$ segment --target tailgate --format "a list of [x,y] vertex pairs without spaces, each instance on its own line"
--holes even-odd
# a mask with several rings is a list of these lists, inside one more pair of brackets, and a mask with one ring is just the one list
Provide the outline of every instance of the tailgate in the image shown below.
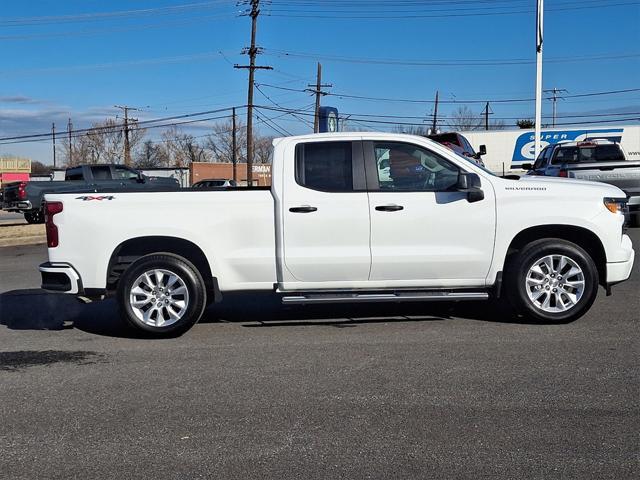
[[622,162],[608,162],[588,163],[577,165],[571,165],[567,167],[569,177],[584,180],[602,182],[616,186],[628,193],[640,194],[640,162],[633,162],[626,161]]
[[7,204],[19,201],[18,194],[18,189],[20,182],[14,182],[16,183],[11,183],[4,186],[2,190],[2,202]]

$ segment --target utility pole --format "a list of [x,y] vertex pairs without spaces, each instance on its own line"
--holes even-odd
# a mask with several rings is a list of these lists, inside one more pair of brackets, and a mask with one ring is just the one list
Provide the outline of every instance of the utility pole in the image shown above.
[[552,125],[554,128],[556,124],[557,104],[557,99],[563,99],[563,97],[557,95],[563,93],[568,93],[568,90],[564,89],[559,89],[555,87],[552,89],[542,91],[545,93],[552,93],[551,101],[552,99]]
[[436,91],[435,101],[434,106],[434,108],[433,121],[431,134],[436,134],[437,132],[437,117],[438,113],[439,95],[439,91]]
[[68,132],[68,138],[69,160],[69,166],[73,166],[73,162],[72,137],[72,132],[73,126],[70,118],[69,117],[67,126]]
[[321,79],[322,75],[322,66],[318,61],[317,66],[317,76],[315,85],[311,84],[306,85],[309,87],[316,87],[312,90],[307,89],[307,91],[311,91],[315,93],[315,104],[314,127],[314,133],[319,133],[319,120],[320,100],[321,96],[329,94],[326,92],[321,89],[323,88],[329,88],[333,86],[330,84],[323,84]]
[[535,110],[534,159],[537,159],[541,150],[541,145],[542,91],[542,78],[543,56],[543,44],[544,30],[543,26],[544,14],[544,0],[537,0],[536,17],[536,81]]
[[252,172],[254,152],[253,137],[253,103],[254,79],[255,69],[272,70],[271,66],[255,66],[256,55],[261,53],[261,49],[256,46],[256,41],[257,19],[260,13],[259,6],[260,0],[250,0],[251,9],[250,12],[241,15],[250,15],[252,20],[251,33],[251,42],[250,47],[242,49],[242,54],[248,54],[250,61],[249,65],[234,65],[234,68],[249,70],[247,105],[247,125],[246,129],[247,141],[247,184],[251,187],[253,180],[253,176]]
[[[129,119],[128,114],[129,110],[135,111],[139,109],[127,106],[114,105],[114,107],[123,110],[124,114],[124,122],[123,126],[124,136],[124,164],[130,167],[131,163],[131,158],[129,136]],[[137,121],[137,119],[132,119],[132,121]]]
[[489,130],[489,115],[494,113],[491,111],[490,110],[490,106],[489,102],[486,102],[486,104],[485,108],[483,112],[485,120],[485,130]]
[[55,132],[55,123],[56,122],[52,123],[52,143],[53,163],[53,167],[55,170],[56,166],[56,148],[55,139],[56,141]]
[[232,109],[232,167],[233,173],[232,177],[234,181],[237,181],[237,148],[236,125],[236,109],[234,106]]

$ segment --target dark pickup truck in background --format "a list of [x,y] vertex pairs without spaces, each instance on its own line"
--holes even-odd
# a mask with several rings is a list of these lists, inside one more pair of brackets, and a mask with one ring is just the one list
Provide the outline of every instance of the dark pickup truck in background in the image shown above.
[[522,165],[522,169],[529,170],[526,175],[552,176],[601,182],[616,186],[625,192],[628,200],[629,222],[630,226],[640,226],[640,162],[627,160],[623,151],[619,144],[603,139],[595,139],[581,142],[567,142],[549,145],[543,149],[533,165],[529,164]]
[[155,189],[180,188],[179,182],[175,178],[149,177],[134,169],[123,165],[103,164],[99,165],[81,165],[67,169],[65,173],[65,181],[12,182],[2,188],[1,208],[6,211],[23,213],[27,223],[44,223],[43,203],[45,194],[54,193],[71,193],[76,192],[97,193],[104,189],[108,191],[147,188],[151,190]]

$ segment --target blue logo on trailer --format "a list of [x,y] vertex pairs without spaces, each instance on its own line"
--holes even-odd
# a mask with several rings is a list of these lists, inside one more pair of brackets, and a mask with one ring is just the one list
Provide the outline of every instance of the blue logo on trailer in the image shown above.
[[[583,141],[598,138],[603,138],[620,143],[623,131],[622,127],[614,129],[581,130],[551,131],[541,131],[541,149],[551,144],[568,141]],[[531,162],[534,158],[534,146],[535,134],[532,132],[527,132],[518,137],[515,144],[512,160],[514,162]]]
[[319,112],[319,133],[333,132],[337,132],[339,128],[338,121],[338,111],[335,107],[320,107]]

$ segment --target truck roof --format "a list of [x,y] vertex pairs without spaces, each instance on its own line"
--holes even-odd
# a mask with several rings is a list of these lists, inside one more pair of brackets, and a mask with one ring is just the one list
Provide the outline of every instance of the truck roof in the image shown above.
[[601,145],[618,145],[618,142],[613,142],[607,139],[599,139],[591,139],[579,141],[570,141],[558,142],[555,147],[591,147]]
[[439,144],[424,136],[400,133],[360,131],[354,132],[343,132],[321,133],[315,133],[286,137],[278,137],[273,140],[273,146],[285,140],[292,140],[296,141],[318,139],[331,139],[348,138],[361,137],[374,140],[378,139],[381,140],[402,140],[419,139],[437,144]]

